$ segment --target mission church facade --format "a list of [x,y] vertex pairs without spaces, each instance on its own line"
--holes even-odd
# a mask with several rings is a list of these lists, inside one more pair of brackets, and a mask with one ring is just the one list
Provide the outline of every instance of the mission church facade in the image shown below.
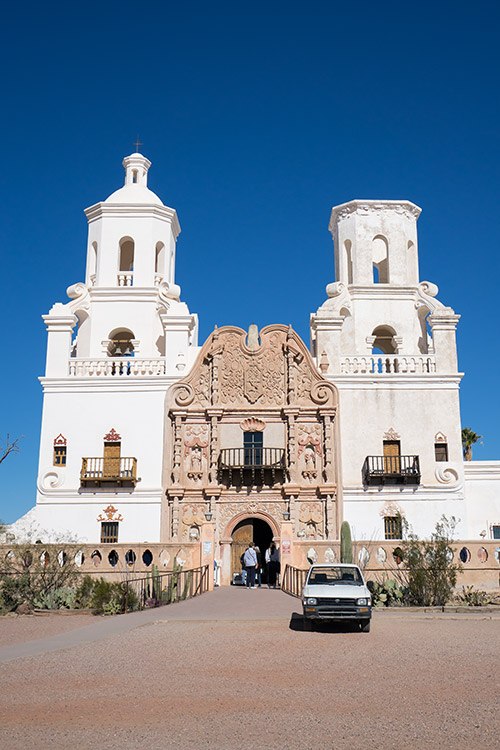
[[154,542],[190,544],[208,539],[227,576],[237,565],[241,548],[252,538],[266,546],[273,539],[287,547],[338,540],[341,521],[347,518],[357,539],[398,539],[403,516],[418,535],[429,535],[442,514],[459,518],[458,535],[463,539],[494,538],[500,527],[500,462],[464,462],[462,457],[458,370],[455,334],[459,315],[439,301],[435,284],[419,281],[417,227],[420,208],[408,201],[352,201],[332,209],[330,228],[334,243],[336,281],[327,286],[327,298],[310,318],[311,341],[309,349],[292,328],[273,324],[263,329],[217,328],[200,348],[198,341],[198,320],[185,303],[175,279],[176,242],[181,228],[176,213],[146,186],[150,161],[137,152],[124,159],[125,184],[107,199],[85,210],[89,225],[85,282],[68,287],[69,303],[56,303],[44,318],[48,334],[46,372],[42,378],[43,408],[36,507],[10,528],[18,536],[29,524],[91,543]]

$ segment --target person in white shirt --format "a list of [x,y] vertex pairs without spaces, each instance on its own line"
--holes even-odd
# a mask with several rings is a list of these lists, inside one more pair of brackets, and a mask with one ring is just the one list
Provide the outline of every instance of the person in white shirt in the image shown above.
[[246,579],[246,584],[247,588],[255,589],[255,578],[256,570],[258,563],[257,555],[255,551],[253,543],[250,543],[248,548],[244,554],[244,563],[247,574]]

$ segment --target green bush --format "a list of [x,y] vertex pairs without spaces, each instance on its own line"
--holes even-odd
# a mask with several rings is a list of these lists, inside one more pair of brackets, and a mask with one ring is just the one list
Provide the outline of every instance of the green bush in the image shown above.
[[477,590],[472,586],[462,586],[462,593],[457,596],[457,600],[461,603],[465,604],[468,606],[485,606],[491,603],[492,600],[490,595],[486,592],[481,590]]
[[415,606],[444,606],[452,597],[458,574],[462,569],[461,564],[453,562],[453,556],[451,545],[457,521],[453,516],[449,519],[442,516],[429,540],[419,540],[417,536],[410,533],[401,545],[403,567],[396,574],[400,583],[405,590],[405,603]]
[[89,608],[96,614],[103,614],[108,615],[124,613],[126,611],[133,611],[139,608],[139,601],[137,596],[133,590],[124,583],[118,582],[112,582],[102,578],[94,579],[89,576],[85,576],[80,585],[76,593],[76,598],[79,603],[79,606]]

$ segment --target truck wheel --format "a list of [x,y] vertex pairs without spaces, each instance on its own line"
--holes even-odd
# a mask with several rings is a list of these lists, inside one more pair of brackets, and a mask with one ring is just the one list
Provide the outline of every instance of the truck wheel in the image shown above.
[[360,622],[360,624],[361,632],[365,632],[366,633],[370,632],[370,628],[371,622],[370,620],[364,620]]

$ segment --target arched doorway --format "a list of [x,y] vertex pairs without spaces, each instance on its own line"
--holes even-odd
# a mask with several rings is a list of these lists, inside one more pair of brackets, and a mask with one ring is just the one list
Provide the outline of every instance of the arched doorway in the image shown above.
[[233,530],[231,538],[231,579],[234,573],[240,573],[242,568],[241,563],[241,557],[251,541],[259,548],[262,558],[262,562],[264,562],[265,551],[269,548],[274,536],[272,528],[263,518],[251,517],[242,520],[236,524]]

